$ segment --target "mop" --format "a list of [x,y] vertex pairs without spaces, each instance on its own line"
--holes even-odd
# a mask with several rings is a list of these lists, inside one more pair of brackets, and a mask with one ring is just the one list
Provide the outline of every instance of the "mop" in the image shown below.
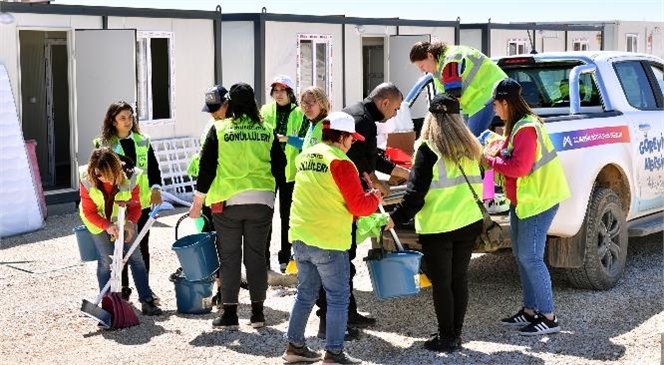
[[[118,217],[120,231],[116,240],[114,251],[114,259],[111,265],[112,271],[110,280],[106,284],[92,303],[84,298],[80,309],[82,313],[98,322],[101,327],[108,328],[123,328],[138,324],[138,319],[128,303],[121,299],[121,282],[120,275],[122,268],[126,263],[131,255],[138,246],[155,221],[157,212],[159,211],[160,205],[156,205],[151,212],[147,222],[130,247],[122,260],[115,258],[122,257],[122,250],[123,244],[118,246],[118,241],[124,241],[124,222],[125,206],[120,207]],[[136,323],[130,325],[132,318],[124,318],[130,316],[129,311],[133,314]],[[102,309],[98,305],[107,298],[105,306],[102,302]],[[105,296],[109,290],[113,291],[111,295]],[[116,256],[118,247],[120,247],[119,256]]]

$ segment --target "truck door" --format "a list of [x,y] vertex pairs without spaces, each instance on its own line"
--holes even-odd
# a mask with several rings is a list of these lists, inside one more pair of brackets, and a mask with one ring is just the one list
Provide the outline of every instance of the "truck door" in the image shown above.
[[125,101],[132,105],[136,105],[136,30],[130,29],[119,29],[117,30],[76,30],[74,42],[75,76],[75,101],[76,165],[80,166],[86,164],[92,150],[93,139],[99,135],[107,108],[114,101]]
[[629,119],[632,144],[633,168],[634,179],[636,188],[633,198],[637,211],[633,216],[642,216],[662,210],[664,206],[664,122],[664,103],[662,93],[664,82],[663,64],[637,60],[615,63],[615,70],[629,104],[639,111],[626,113],[627,118]]

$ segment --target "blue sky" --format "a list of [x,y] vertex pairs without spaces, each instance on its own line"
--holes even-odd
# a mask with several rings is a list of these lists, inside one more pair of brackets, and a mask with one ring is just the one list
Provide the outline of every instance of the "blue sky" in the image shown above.
[[260,1],[248,0],[68,0],[54,0],[53,4],[66,4],[174,9],[208,10],[213,11],[218,4],[222,4],[222,12],[229,13],[260,12],[262,7],[266,7],[268,12],[274,13],[321,15],[341,15],[363,17],[397,17],[406,19],[453,20],[460,16],[462,23],[473,23],[486,22],[490,17],[492,22],[518,22],[632,20],[664,21],[664,1],[660,0],[524,0],[504,0],[500,1],[484,0],[335,0],[266,0]]

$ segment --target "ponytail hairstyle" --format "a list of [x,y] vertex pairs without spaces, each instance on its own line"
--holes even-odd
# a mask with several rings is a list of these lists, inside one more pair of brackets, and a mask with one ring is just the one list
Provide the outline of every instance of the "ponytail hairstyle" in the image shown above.
[[425,41],[421,41],[414,44],[410,52],[410,62],[413,63],[417,61],[421,61],[427,58],[428,54],[431,54],[436,61],[444,53],[448,46],[445,43],[438,41],[432,43]]

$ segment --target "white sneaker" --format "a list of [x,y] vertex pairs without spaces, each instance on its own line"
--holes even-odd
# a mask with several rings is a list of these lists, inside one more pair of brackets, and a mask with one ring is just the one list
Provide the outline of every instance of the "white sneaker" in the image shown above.
[[504,213],[509,211],[509,200],[502,194],[496,193],[493,199],[483,202],[489,214],[499,214]]

